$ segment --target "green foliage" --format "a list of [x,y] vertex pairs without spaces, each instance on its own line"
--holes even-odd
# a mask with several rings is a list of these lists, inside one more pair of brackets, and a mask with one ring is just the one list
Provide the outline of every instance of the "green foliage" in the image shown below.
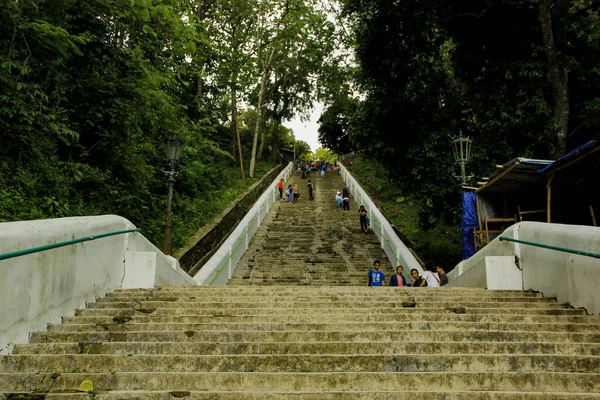
[[322,147],[318,147],[315,151],[312,156],[312,160],[317,161],[333,162],[338,160],[339,158],[337,154],[330,150],[325,149]]
[[[164,154],[164,137],[173,131],[186,139],[174,196],[175,233],[174,246],[179,245],[243,191],[234,157],[226,150],[219,102],[204,101],[197,107],[190,107],[194,100],[192,83],[198,72],[198,66],[188,60],[200,45],[208,45],[194,25],[182,18],[189,6],[173,0],[135,1],[74,0],[6,1],[0,11],[0,183],[0,221],[101,214],[120,214],[144,229],[144,234],[156,244],[161,242],[166,208],[166,181],[161,169],[167,167]],[[273,164],[259,163],[257,169],[258,178]],[[220,93],[211,86],[212,93]]]
[[318,121],[319,125],[319,141],[324,147],[332,150],[339,154],[346,154],[351,152],[352,148],[349,131],[351,120],[355,115],[358,104],[358,100],[345,96],[337,99],[322,113]]
[[[459,169],[453,160],[450,140],[460,132],[474,139],[471,162],[466,167],[477,176],[489,176],[497,164],[518,157],[548,158],[557,130],[554,120],[555,97],[548,81],[548,64],[543,42],[537,2],[522,0],[491,2],[447,0],[420,1],[368,0],[343,0],[344,14],[352,32],[356,59],[359,65],[354,77],[360,93],[357,109],[343,108],[344,93],[334,96],[322,117],[322,138],[327,147],[334,151],[337,141],[349,135],[354,150],[360,150],[386,167],[402,194],[411,197],[422,227],[428,228],[449,222],[456,223],[460,216],[460,190],[451,174]],[[598,87],[600,83],[598,41],[600,3],[587,0],[568,2],[553,1],[553,26],[560,67],[569,71],[570,112],[568,146],[575,147],[597,133],[594,129],[600,116]]]
[[296,158],[300,160],[301,161],[309,161],[312,155],[312,152],[309,144],[304,141],[300,140],[296,140],[295,142],[295,146]]

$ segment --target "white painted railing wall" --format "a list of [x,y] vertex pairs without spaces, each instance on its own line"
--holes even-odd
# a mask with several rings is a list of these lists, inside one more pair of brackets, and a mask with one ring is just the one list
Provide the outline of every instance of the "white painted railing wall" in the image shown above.
[[[49,323],[59,323],[62,316],[74,315],[76,309],[118,288],[152,287],[156,284],[197,284],[179,266],[178,260],[164,254],[154,246],[140,233],[129,233],[89,241],[0,261],[0,354],[10,353],[13,343],[27,343],[29,332],[44,331]],[[124,218],[112,215],[80,217],[0,223],[0,254],[106,233],[136,228],[133,224]]]
[[[556,297],[559,302],[567,302],[576,307],[585,307],[589,313],[600,314],[600,292],[598,288],[600,280],[600,259],[522,244],[500,240],[497,238],[469,259],[461,262],[448,275],[452,287],[486,287],[491,288],[497,284],[495,280],[500,279],[498,274],[489,275],[490,262],[495,258],[512,258],[512,267],[521,271],[518,277],[511,273],[503,279],[514,279],[512,289],[529,289],[541,292],[548,297]],[[521,222],[506,229],[501,236],[549,245],[596,253],[600,253],[600,227],[541,223],[542,222]]]
[[391,225],[376,206],[365,191],[343,164],[339,163],[341,175],[344,180],[349,191],[357,205],[364,205],[369,215],[372,229],[380,241],[382,249],[384,250],[392,266],[402,265],[405,272],[409,274],[411,269],[417,269],[421,275],[423,271],[419,263],[414,256],[394,231]]
[[282,178],[286,182],[293,169],[293,163],[290,162],[286,168],[275,178],[271,185],[260,197],[234,230],[210,259],[206,263],[194,277],[195,281],[202,285],[226,285],[236,268],[240,260],[247,249],[251,240],[257,231],[273,203],[278,200],[279,194],[276,185]]

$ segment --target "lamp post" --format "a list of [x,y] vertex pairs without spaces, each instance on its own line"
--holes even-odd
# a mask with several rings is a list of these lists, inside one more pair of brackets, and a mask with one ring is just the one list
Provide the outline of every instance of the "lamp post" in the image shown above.
[[466,163],[470,160],[470,155],[472,139],[462,136],[462,131],[459,131],[459,137],[452,139],[453,150],[456,162],[460,165],[461,169],[461,174],[457,175],[453,173],[453,176],[459,180],[461,180],[461,185],[467,185],[467,179],[470,179],[475,175],[471,174],[466,176]]
[[164,236],[162,248],[163,253],[171,256],[172,250],[172,230],[173,226],[171,209],[172,203],[173,186],[175,181],[175,177],[178,175],[179,171],[176,170],[176,166],[181,156],[184,145],[184,141],[176,134],[172,134],[167,137],[166,144],[166,154],[169,165],[169,170],[163,170],[163,171],[167,177],[168,187],[167,210],[167,216],[164,228]]

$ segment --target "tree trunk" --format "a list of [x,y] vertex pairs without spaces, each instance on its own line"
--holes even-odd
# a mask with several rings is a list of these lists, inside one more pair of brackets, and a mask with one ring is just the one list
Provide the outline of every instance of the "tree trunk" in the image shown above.
[[232,89],[232,118],[231,125],[232,129],[233,147],[233,153],[235,153],[235,142],[237,137],[238,156],[240,165],[241,175],[241,179],[243,186],[245,183],[245,177],[243,164],[242,151],[241,140],[239,130],[239,125],[237,117],[237,106],[236,91]]
[[273,127],[272,142],[272,151],[271,156],[272,162],[277,162],[279,149],[278,148],[278,139],[279,141],[278,135],[279,131],[280,121],[279,119],[276,119]]
[[258,100],[257,111],[257,115],[254,134],[253,141],[252,153],[251,157],[249,173],[250,178],[254,177],[258,140],[261,121],[265,87],[266,84],[267,74],[266,66],[264,66],[261,78]]
[[552,90],[553,104],[554,109],[553,113],[553,117],[556,129],[549,141],[548,148],[550,157],[557,159],[566,152],[566,144],[568,129],[570,107],[569,102],[568,79],[568,73],[563,66],[560,65],[557,59],[557,53],[552,24],[552,0],[539,0],[539,18],[542,31],[544,50],[546,55],[547,65],[547,78],[550,84]]
[[266,113],[262,111],[261,115],[260,124],[260,137],[258,150],[257,159],[261,161],[263,153],[265,144],[266,124]]
[[237,132],[237,109],[236,90],[232,88],[231,101],[231,130],[230,147],[232,155],[235,155],[236,142]]

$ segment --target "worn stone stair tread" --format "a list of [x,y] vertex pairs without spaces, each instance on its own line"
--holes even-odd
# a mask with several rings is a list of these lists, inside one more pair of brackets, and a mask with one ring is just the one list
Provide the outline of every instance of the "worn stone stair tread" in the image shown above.
[[[226,313],[228,315],[235,311],[236,315],[295,314],[345,314],[350,309],[342,308],[295,308],[291,309],[279,308],[227,308],[213,309],[209,308],[197,309],[192,307],[182,308],[139,308],[135,307],[125,308],[114,308],[105,307],[99,308],[78,309],[75,315],[109,315],[113,316],[150,315],[160,316],[171,315],[189,315],[194,312],[201,312],[205,315],[209,313],[215,315]],[[501,311],[508,315],[542,315],[585,316],[585,310],[566,308],[549,308],[543,309],[537,308],[502,308]],[[394,313],[426,314],[433,312],[450,312],[454,309],[458,309],[462,312],[474,315],[486,315],[497,313],[499,309],[458,307],[454,307],[404,308],[394,308]],[[389,309],[373,306],[369,307],[352,308],[354,314],[359,311],[366,313],[373,314],[391,313]]]
[[[296,293],[296,298],[311,297],[322,299],[331,299],[332,297],[353,299],[366,297],[378,299],[381,298],[392,298],[400,296],[428,299],[448,298],[453,299],[464,297],[468,298],[487,299],[504,299],[507,301],[514,299],[528,301],[535,301],[539,299],[542,301],[555,301],[554,299],[543,297],[539,294],[531,294],[527,293],[522,295],[511,294],[483,293],[477,293],[469,292],[463,293],[452,291],[447,291],[443,288],[436,291],[430,290],[426,288],[395,288],[385,287],[378,289],[368,289],[364,291],[346,292],[327,291],[323,290],[319,293],[307,293],[313,291],[307,287],[304,293]],[[114,293],[108,295],[101,299],[142,298],[148,297],[153,298],[206,298],[227,299],[233,296],[237,299],[246,300],[251,300],[257,298],[262,298],[265,293],[233,293],[208,291],[195,293],[190,291],[161,291],[139,292],[128,294],[126,292]],[[276,298],[284,298],[291,293],[274,288],[269,294]]]
[[378,341],[374,343],[348,342],[320,342],[316,343],[296,342],[261,342],[243,343],[237,342],[210,342],[94,342],[89,343],[77,342],[69,342],[38,344],[16,345],[13,354],[158,354],[166,355],[209,354],[323,354],[328,351],[334,354],[393,354],[397,355],[410,354],[549,354],[600,356],[600,343],[589,343],[497,342],[414,342]]
[[[264,300],[263,302],[197,302],[181,301],[177,302],[159,301],[144,301],[138,302],[132,301],[91,303],[87,306],[90,308],[137,308],[141,309],[156,308],[239,308],[237,307],[249,308],[260,307],[266,305],[271,305],[271,308],[344,308],[348,307],[359,308],[372,308],[374,303],[366,301],[340,301],[324,302],[302,301],[284,301],[277,302]],[[456,307],[479,308],[571,308],[565,304],[525,302],[514,302],[510,303],[496,302],[466,302],[456,301],[421,302],[416,305],[426,308]],[[386,308],[406,307],[403,303],[407,302],[400,300],[385,304]]]
[[47,395],[46,399],[58,400],[62,399],[69,400],[89,399],[102,400],[125,400],[130,399],[167,400],[178,399],[201,400],[233,400],[237,399],[248,400],[276,400],[285,399],[324,400],[367,399],[390,400],[524,400],[534,399],[555,400],[599,399],[600,395],[591,393],[576,393],[522,392],[464,391],[444,392],[388,391],[309,391],[298,390],[294,391],[157,391],[153,392],[141,391],[115,391],[90,395],[82,393],[51,393]]
[[551,323],[558,324],[599,325],[600,320],[589,316],[574,316],[564,315],[558,316],[522,315],[468,314],[461,309],[457,312],[408,314],[404,313],[397,313],[365,314],[361,313],[319,314],[287,314],[249,315],[232,313],[226,314],[173,315],[169,316],[134,314],[130,316],[108,315],[79,315],[72,317],[63,317],[62,324],[118,324],[127,323],[131,324],[170,323],[202,323],[219,321],[224,322],[282,323],[359,322],[385,322],[389,321],[404,322],[434,322],[445,321],[452,322],[507,323],[537,323],[544,324]]
[[253,331],[282,331],[286,330],[299,331],[378,331],[394,329],[399,330],[458,330],[469,331],[473,330],[547,332],[587,332],[596,333],[600,332],[600,325],[595,324],[541,323],[474,322],[454,321],[390,321],[380,322],[372,321],[350,322],[342,322],[336,321],[315,323],[305,322],[233,322],[213,321],[201,323],[138,323],[134,322],[125,323],[109,323],[105,324],[83,323],[57,324],[48,326],[48,331],[55,332],[123,331],[136,331],[140,330],[153,331],[205,331],[212,330]]
[[[373,341],[373,331],[357,331],[353,332],[339,331],[263,331],[255,332],[251,331],[241,332],[221,331],[182,331],[162,332],[158,331],[90,332],[57,332],[37,333],[31,336],[31,343],[75,341],[90,342],[104,341],[109,342],[136,341],[177,341],[200,342],[211,340],[218,342],[229,342],[235,340],[252,342],[257,341],[267,342],[298,341],[316,342],[321,341]],[[512,342],[516,341],[531,342],[558,342],[562,341],[576,343],[600,343],[600,333],[580,333],[497,331],[429,331],[423,330],[411,331],[385,330],[377,332],[377,340],[413,341],[438,340],[441,336],[450,341],[474,341],[478,342],[487,341]]]
[[418,387],[424,382],[428,382],[428,391],[501,391],[566,392],[581,393],[600,392],[600,374],[593,373],[543,372],[402,372],[327,372],[323,373],[285,372],[274,373],[268,372],[146,372],[142,373],[116,372],[114,373],[64,373],[60,374],[34,373],[12,374],[0,373],[0,387],[6,392],[20,392],[24,391],[53,392],[74,391],[84,379],[92,380],[96,391],[115,390],[239,390],[279,390],[286,391],[299,389],[335,391],[350,390],[370,391],[392,386],[397,389],[409,389]]
[[600,357],[594,356],[539,355],[427,354],[405,354],[400,357],[396,355],[369,354],[355,355],[323,354],[243,355],[133,355],[125,357],[117,355],[22,355],[0,356],[0,372],[19,373],[27,372],[50,373],[67,373],[75,371],[83,373],[95,373],[124,371],[133,372],[295,372],[300,370],[304,372],[441,372],[561,372],[566,369],[572,372],[600,373]]

